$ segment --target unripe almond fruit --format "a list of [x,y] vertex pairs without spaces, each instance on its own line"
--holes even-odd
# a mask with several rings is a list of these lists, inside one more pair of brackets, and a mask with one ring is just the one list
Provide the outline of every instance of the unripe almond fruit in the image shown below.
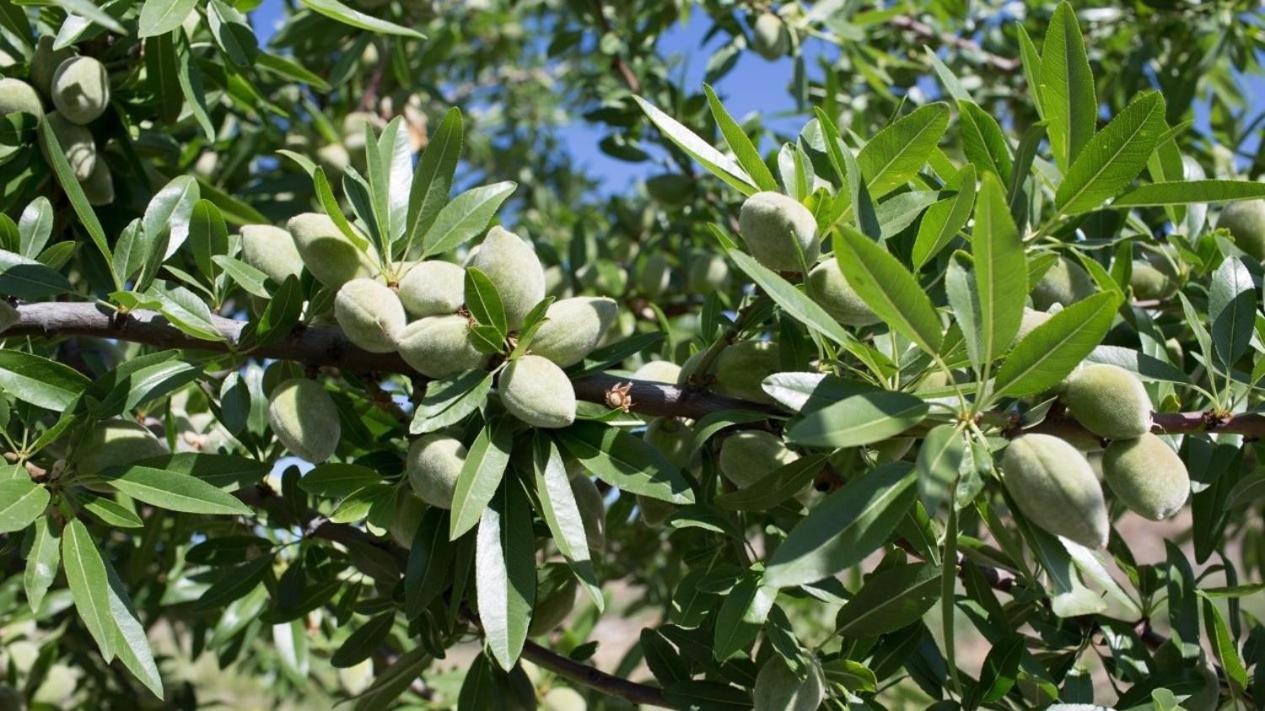
[[560,367],[548,359],[534,355],[525,355],[511,362],[501,373],[498,380],[498,390],[503,404],[509,412],[528,425],[545,428],[558,428],[568,426],[574,422],[576,413],[576,400],[573,386]]
[[775,343],[766,341],[740,341],[724,349],[716,359],[713,372],[715,379],[712,389],[720,394],[753,402],[773,404],[774,400],[762,389],[761,384],[764,378],[780,370],[779,346]]
[[680,377],[682,367],[668,360],[656,360],[645,363],[632,373],[631,379],[668,384],[676,384]]
[[450,510],[456,484],[467,455],[467,448],[456,438],[439,434],[427,434],[413,441],[408,450],[406,461],[406,475],[414,493],[421,499],[430,505]]
[[367,351],[374,353],[389,353],[397,350],[397,341],[406,325],[407,321],[404,309],[395,291],[378,281],[365,278],[358,278],[347,282],[340,287],[335,298],[335,316],[343,332],[352,343]]
[[287,223],[287,228],[306,267],[320,283],[328,287],[336,289],[352,279],[373,276],[378,270],[376,254],[361,250],[349,239],[327,215],[316,213],[304,213],[293,217]]
[[1061,397],[1073,417],[1089,431],[1101,437],[1112,439],[1134,438],[1150,431],[1152,416],[1151,401],[1140,379],[1128,370],[1109,364],[1089,364],[1078,369],[1068,378]]
[[541,700],[541,711],[588,711],[588,706],[584,697],[574,689],[563,686],[553,686],[544,696]]
[[599,551],[605,548],[605,504],[601,494],[596,485],[587,475],[582,473],[570,477],[570,483],[577,507],[583,523],[588,544],[591,550]]
[[546,358],[564,368],[579,362],[597,347],[603,336],[618,315],[618,306],[614,300],[604,297],[575,297],[554,302],[546,311],[546,319],[540,326],[530,344],[530,352]]
[[489,232],[470,261],[470,266],[480,269],[496,287],[503,304],[509,328],[514,329],[521,327],[525,317],[545,296],[545,281],[544,270],[531,245],[517,235],[495,225]]
[[719,466],[721,473],[739,489],[744,489],[754,484],[776,469],[799,459],[799,455],[787,447],[780,438],[768,432],[752,430],[739,432],[725,438],[719,457]]
[[41,35],[37,42],[35,51],[30,62],[29,78],[34,88],[47,97],[51,92],[51,87],[54,73],[61,64],[74,56],[74,47],[66,47],[54,51],[55,38],[51,35]]
[[868,307],[843,276],[836,259],[832,258],[814,267],[810,272],[807,281],[811,297],[832,317],[841,324],[853,326],[866,326],[878,323],[882,320]]
[[1068,257],[1060,255],[1033,288],[1031,293],[1034,306],[1037,310],[1046,311],[1055,304],[1067,306],[1090,296],[1097,292],[1097,287],[1093,280],[1083,267]]
[[86,475],[95,474],[110,467],[126,465],[145,459],[169,454],[168,446],[143,425],[131,420],[115,419],[96,423],[75,451],[74,462],[79,473]]
[[396,490],[396,505],[388,531],[395,543],[409,550],[426,510],[426,504],[407,489]]
[[398,336],[398,351],[408,365],[429,378],[441,379],[467,371],[481,368],[486,364],[488,356],[475,347],[471,338],[469,320],[461,315],[427,317],[408,324]]
[[1022,435],[1009,443],[1002,457],[1003,482],[1014,502],[1027,519],[1047,532],[1065,537],[1089,548],[1101,548],[1106,544],[1109,528],[1106,504],[1101,487],[1086,457],[1072,445],[1055,436],[1035,433]]
[[285,448],[295,455],[313,464],[324,462],[333,455],[341,437],[341,425],[337,407],[323,386],[312,380],[304,378],[295,378],[282,383],[273,391],[268,409],[268,417],[271,428]]
[[742,238],[752,256],[762,264],[772,270],[786,272],[800,272],[801,266],[797,253],[796,244],[803,253],[805,263],[811,265],[816,261],[819,251],[819,241],[816,235],[817,223],[812,213],[795,199],[780,193],[766,191],[756,193],[745,200],[740,210],[739,225]]
[[399,297],[407,312],[416,319],[429,316],[455,314],[464,303],[465,270],[459,265],[439,260],[430,260],[417,263],[405,273],[399,284]]
[[1016,343],[1021,340],[1038,327],[1043,324],[1051,318],[1053,314],[1024,307],[1020,325],[1015,338]]
[[574,577],[569,574],[556,586],[549,590],[538,590],[527,635],[535,637],[546,634],[561,624],[571,612],[574,607],[578,591],[578,585]]
[[1177,289],[1177,283],[1166,274],[1148,262],[1140,260],[1133,261],[1130,281],[1130,286],[1136,298],[1146,300],[1163,299],[1173,295]]
[[667,290],[670,282],[671,273],[667,258],[661,254],[653,254],[648,256],[643,260],[637,273],[637,287],[641,294],[650,298],[655,298]]
[[753,33],[752,48],[764,58],[771,61],[785,56],[790,48],[790,37],[788,29],[784,21],[775,13],[766,11],[761,13],[756,19],[752,27]]
[[728,264],[722,256],[709,253],[697,253],[691,257],[688,265],[687,286],[690,292],[698,294],[706,294],[724,289],[727,285],[729,274]]
[[261,271],[280,286],[289,276],[300,277],[303,267],[303,261],[292,237],[286,230],[270,225],[247,225],[240,228],[243,261]]
[[1179,455],[1160,437],[1148,432],[1136,438],[1113,441],[1104,452],[1102,468],[1104,479],[1116,497],[1131,510],[1146,518],[1159,521],[1170,517],[1182,508],[1190,494],[1190,481],[1187,469]]
[[28,113],[38,118],[42,118],[44,114],[42,102],[38,94],[32,86],[21,80],[12,78],[2,78],[0,82],[0,115],[18,112]]
[[1265,261],[1265,200],[1251,200],[1230,203],[1222,211],[1217,222],[1217,227],[1227,229],[1233,237],[1236,245],[1246,253],[1259,261]]
[[825,688],[820,672],[815,664],[809,664],[802,677],[790,668],[779,654],[772,654],[763,665],[757,675],[753,691],[755,711],[816,711],[825,698]]
[[67,120],[80,125],[85,125],[98,118],[105,112],[110,100],[110,81],[105,66],[93,57],[72,57],[62,62],[54,72],[50,91],[52,102],[56,108]]
[[115,196],[112,175],[106,160],[95,160],[93,169],[87,178],[79,182],[89,203],[94,206],[100,206],[107,205],[113,202]]

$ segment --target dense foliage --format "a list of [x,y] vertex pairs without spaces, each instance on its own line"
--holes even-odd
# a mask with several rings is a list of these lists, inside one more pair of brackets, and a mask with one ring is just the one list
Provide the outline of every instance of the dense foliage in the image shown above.
[[[1016,2],[672,2],[300,0],[260,42],[252,0],[0,1],[0,552],[0,706],[192,708],[204,705],[387,708],[1020,708],[1081,704],[1164,709],[1256,708],[1265,701],[1265,472],[1261,467],[1265,249],[1265,106],[1250,101],[1265,33],[1257,2],[1134,1],[1103,8]],[[756,61],[783,67],[795,131],[768,115],[733,116],[725,104]],[[599,129],[598,150],[651,176],[615,190],[572,158],[577,121]],[[701,23],[709,53],[700,85],[685,81],[688,60],[662,50],[666,37]]]

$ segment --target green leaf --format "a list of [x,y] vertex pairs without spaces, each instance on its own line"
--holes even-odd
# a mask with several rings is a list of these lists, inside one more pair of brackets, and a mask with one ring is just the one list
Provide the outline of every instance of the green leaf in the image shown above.
[[448,110],[436,131],[430,136],[430,140],[417,165],[412,183],[406,227],[407,244],[411,246],[428,232],[442,208],[447,204],[455,172],[463,146],[463,122],[460,110],[454,106]]
[[866,181],[870,194],[877,199],[912,180],[926,163],[927,157],[937,146],[947,127],[950,117],[948,104],[937,102],[919,108],[880,131],[862,148],[857,157],[857,162]]
[[1256,317],[1256,293],[1251,273],[1240,259],[1231,257],[1224,260],[1212,275],[1208,296],[1209,318],[1213,349],[1221,366],[1228,372],[1234,363],[1250,348]]
[[515,191],[517,184],[511,180],[470,189],[458,195],[440,209],[423,239],[423,257],[444,253],[456,248],[481,232],[486,228],[504,201]]
[[194,60],[189,41],[182,31],[173,31],[172,34],[176,39],[177,81],[195,119],[207,141],[215,141],[215,128],[211,121],[203,85],[201,68]]
[[476,562],[475,575],[477,604],[487,646],[502,669],[513,669],[525,644],[536,592],[535,539],[532,528],[531,508],[518,480],[512,478],[504,481],[498,493],[483,511],[476,538]]
[[1227,623],[1213,600],[1203,597],[1203,613],[1205,634],[1208,638],[1226,676],[1236,689],[1245,689],[1248,684],[1247,673],[1240,655]]
[[414,534],[407,561],[404,582],[405,613],[410,620],[422,614],[431,602],[451,584],[451,564],[455,546],[450,545],[447,538],[448,524],[448,512],[436,507],[429,507],[425,512],[417,529]]
[[931,429],[925,437],[918,451],[916,466],[919,497],[929,515],[935,515],[943,504],[948,503],[952,506],[955,495],[954,489],[967,454],[966,442],[961,431],[953,425],[941,424]]
[[156,298],[160,303],[159,311],[178,329],[195,338],[211,341],[225,341],[225,336],[216,327],[209,308],[198,296],[183,287],[165,288],[155,283],[147,290],[147,295]]
[[52,232],[54,220],[52,206],[49,200],[43,196],[39,196],[30,202],[23,211],[19,220],[19,253],[29,258],[34,258],[42,252],[47,244]]
[[137,617],[131,600],[122,582],[108,561],[103,561],[108,584],[107,594],[115,635],[115,651],[118,657],[133,675],[158,699],[163,699],[163,687],[161,677],[144,628]]
[[512,432],[509,426],[495,421],[484,427],[471,445],[454,490],[449,533],[449,540],[455,540],[476,525],[498,489],[509,461],[512,444]]
[[165,34],[179,28],[187,15],[192,11],[197,4],[196,0],[146,0],[142,6],[139,18],[139,37],[144,38]]
[[215,515],[251,515],[253,510],[231,495],[193,476],[146,466],[134,465],[129,467],[121,474],[108,480],[113,488],[133,498],[161,508],[188,513]]
[[886,541],[916,501],[915,477],[911,475],[912,465],[905,462],[895,462],[867,472],[824,499],[792,529],[786,540],[774,551],[764,576],[765,585],[781,588],[803,585],[830,577],[858,564]]
[[1066,171],[1068,165],[1074,165],[1094,135],[1097,121],[1097,102],[1092,74],[1086,53],[1083,38],[1073,8],[1066,2],[1062,2],[1055,11],[1048,27],[1041,57],[1040,88],[1043,117],[1048,124],[1051,141],[1058,166]]
[[141,528],[144,524],[138,515],[131,510],[105,497],[96,496],[85,498],[82,503],[82,509],[104,524],[118,528]]
[[298,487],[304,491],[318,496],[341,499],[359,490],[383,482],[382,476],[375,470],[362,465],[347,463],[327,463],[315,466],[299,480]]
[[1011,216],[1000,180],[992,172],[982,175],[981,191],[976,206],[972,245],[980,318],[979,328],[978,363],[987,364],[1009,347],[1018,332],[1023,314],[1023,299],[1019,296],[1028,293],[1025,252],[1018,230]]
[[777,594],[777,590],[761,586],[759,575],[745,574],[735,587],[724,596],[716,615],[712,654],[716,660],[723,661],[731,657],[740,655],[752,645],[764,624]]
[[376,675],[370,688],[356,698],[355,711],[376,711],[392,707],[394,702],[422,673],[433,662],[425,645],[419,645],[401,655],[389,666]]
[[1110,207],[1117,208],[1225,202],[1260,199],[1265,198],[1265,183],[1249,181],[1221,180],[1193,180],[1152,183],[1140,186],[1114,200]]
[[110,590],[106,569],[102,559],[84,524],[77,520],[71,520],[64,529],[62,539],[62,559],[69,589],[80,618],[97,644],[99,650],[108,663],[116,656],[116,628],[111,609]]
[[179,60],[176,49],[173,32],[145,39],[143,46],[144,63],[148,89],[155,98],[156,117],[161,123],[168,124],[175,122],[179,117],[184,101],[179,76]]
[[562,445],[590,471],[603,481],[624,491],[680,505],[692,504],[696,500],[689,482],[677,467],[671,464],[658,449],[628,432],[593,421],[581,421],[558,432],[557,436]]
[[803,490],[821,473],[829,455],[822,453],[803,457],[775,469],[749,486],[721,494],[715,498],[716,505],[725,509],[741,511],[767,511],[788,500]]
[[727,254],[742,271],[746,273],[764,292],[788,314],[813,330],[821,333],[837,343],[847,346],[856,340],[819,305],[779,275],[761,264],[748,254],[734,250]]
[[254,60],[256,66],[283,77],[302,83],[308,84],[314,89],[323,93],[329,92],[331,88],[325,80],[316,74],[289,58],[268,52],[259,52]]
[[210,280],[214,280],[216,273],[213,267],[213,257],[227,254],[229,245],[227,225],[219,208],[207,199],[199,199],[194,203],[189,222],[189,235],[188,240],[193,253],[194,260],[201,273]]
[[417,39],[425,39],[425,35],[415,30],[401,26],[391,22],[373,17],[352,8],[337,0],[301,0],[304,6],[320,14],[352,27],[380,34],[400,36]]
[[497,342],[502,341],[508,333],[508,325],[502,300],[495,285],[489,277],[476,267],[466,267],[465,272],[465,303],[471,314],[478,323],[492,326],[498,335]]
[[69,281],[60,273],[37,261],[6,250],[0,250],[0,294],[17,297],[29,301],[35,301],[70,292],[74,289]]
[[189,176],[179,176],[168,183],[153,197],[146,208],[143,219],[143,227],[150,243],[155,246],[166,246],[159,261],[165,261],[175,254],[188,238],[194,207],[200,199],[198,184],[195,179]]
[[533,442],[533,470],[536,494],[541,515],[549,529],[559,552],[570,562],[572,568],[583,582],[600,611],[604,608],[605,600],[600,590],[590,556],[590,550],[582,515],[578,507],[563,460],[554,442],[538,432]]
[[211,0],[207,5],[206,17],[213,37],[225,56],[237,67],[249,67],[253,65],[259,53],[258,41],[246,17],[234,7],[221,0]]
[[839,226],[833,241],[833,248],[841,270],[847,281],[871,310],[893,329],[908,338],[928,353],[937,354],[942,340],[941,323],[927,293],[912,274],[893,256],[872,240],[846,226]]
[[0,481],[0,533],[9,533],[25,529],[33,522],[42,516],[51,498],[47,489],[27,477]]
[[872,638],[897,630],[919,621],[924,613],[932,607],[939,596],[941,568],[927,563],[899,564],[877,571],[866,578],[864,585],[837,613],[836,633],[845,639]]
[[929,405],[916,395],[893,391],[872,391],[853,395],[806,412],[787,429],[786,436],[790,442],[815,447],[843,448],[875,443],[888,439],[905,431],[921,422],[927,416]]
[[452,380],[431,382],[427,387],[426,394],[416,408],[410,427],[410,434],[421,434],[435,431],[462,421],[482,406],[493,385],[493,374],[475,370],[463,374]]
[[264,272],[238,259],[221,254],[211,257],[211,262],[221,268],[232,280],[236,284],[248,293],[262,299],[269,299],[272,295],[267,283],[269,279]]
[[959,101],[960,125],[964,153],[979,175],[991,172],[1005,183],[1009,183],[1012,175],[1013,161],[1010,147],[1003,131],[995,118],[971,101]]
[[127,30],[113,17],[95,4],[90,0],[53,0],[52,4],[62,8],[67,14],[72,16],[77,15],[120,35],[128,35]]
[[48,410],[61,411],[69,408],[90,383],[84,375],[64,364],[21,351],[6,348],[0,351],[0,389],[14,398]]
[[911,261],[916,271],[942,251],[964,228],[971,215],[976,198],[976,171],[974,166],[968,165],[962,168],[946,187],[957,190],[956,195],[939,201],[929,207],[921,221],[912,252]]
[[116,289],[121,290],[123,285],[118,275],[114,272],[112,256],[105,233],[92,207],[89,203],[65,156],[64,152],[48,121],[40,121],[38,130],[41,144],[58,182],[64,191],[81,226],[89,235],[94,244],[105,259]]
[[338,669],[351,667],[368,658],[386,642],[395,619],[395,611],[391,610],[371,618],[351,633],[330,658],[330,665]]
[[760,155],[752,141],[725,108],[710,85],[703,84],[711,113],[722,133],[730,149],[743,169],[747,172],[761,191],[778,191],[778,183]]
[[1056,193],[1056,206],[1062,214],[1074,215],[1096,209],[1105,201],[1119,194],[1143,169],[1165,128],[1165,105],[1161,94],[1148,92],[1135,99],[1100,132],[1093,137],[1067,172]]
[[758,191],[753,180],[740,165],[716,149],[688,128],[644,99],[639,96],[633,96],[635,100],[655,126],[674,144],[714,175],[745,195],[751,195]]
[[37,612],[47,592],[57,575],[60,564],[61,529],[58,523],[49,517],[42,516],[36,519],[34,535],[26,556],[23,579],[25,592],[32,612]]
[[1041,393],[1054,387],[1099,345],[1109,328],[1120,301],[1115,293],[1101,292],[1066,308],[1032,331],[1015,346],[999,370],[994,383],[995,395],[1023,396]]

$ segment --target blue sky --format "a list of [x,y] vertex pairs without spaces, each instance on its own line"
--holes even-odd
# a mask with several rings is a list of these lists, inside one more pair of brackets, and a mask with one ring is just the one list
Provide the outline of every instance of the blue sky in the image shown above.
[[[788,132],[796,131],[806,118],[796,114],[788,87],[792,77],[793,63],[789,57],[770,62],[751,52],[744,52],[731,72],[715,84],[715,88],[729,110],[739,121],[752,112],[762,112],[764,124]],[[661,166],[652,162],[630,163],[611,158],[599,150],[598,143],[606,134],[605,128],[577,118],[574,123],[563,128],[564,145],[568,146],[574,160],[591,175],[599,179],[604,190],[626,190],[629,183],[662,171]],[[706,14],[696,9],[691,13],[689,22],[678,24],[660,39],[660,50],[666,54],[681,56],[684,78],[676,77],[677,81],[692,89],[701,87],[709,55],[725,43],[727,36],[720,32],[705,45],[702,41],[710,25]],[[252,15],[261,44],[272,36],[274,25],[281,16],[282,0],[265,0]],[[837,48],[821,40],[808,39],[801,48],[811,75],[817,74],[818,58],[824,56],[831,60],[839,54]],[[1265,77],[1255,76],[1247,79],[1247,95],[1253,98],[1254,113],[1265,109]],[[1206,130],[1208,111],[1200,105],[1196,110],[1196,130]],[[929,80],[919,85],[932,94],[939,88]],[[1248,144],[1248,150],[1255,150],[1256,140]]]

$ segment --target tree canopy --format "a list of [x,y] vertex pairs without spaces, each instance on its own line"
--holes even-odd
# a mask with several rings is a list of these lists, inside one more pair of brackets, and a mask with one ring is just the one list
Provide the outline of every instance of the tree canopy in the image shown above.
[[1259,3],[1135,0],[1106,7],[1030,2],[525,1],[0,0],[0,661],[4,708],[141,707],[684,709],[1003,708],[1239,709],[1265,704],[1265,475],[1260,464],[1265,372],[1265,109],[1261,68],[1265,22]]

